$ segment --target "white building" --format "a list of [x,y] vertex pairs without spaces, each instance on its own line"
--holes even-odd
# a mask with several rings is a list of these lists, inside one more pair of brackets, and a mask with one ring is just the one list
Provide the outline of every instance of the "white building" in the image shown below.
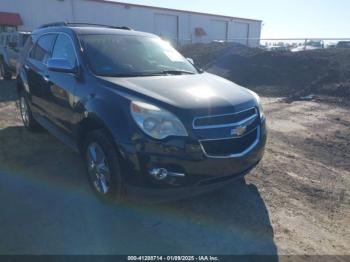
[[[241,18],[164,8],[104,0],[0,0],[0,26],[20,25],[19,30],[31,31],[41,25],[47,23],[62,21],[77,23],[81,22],[103,24],[119,26],[128,26],[136,30],[154,33],[173,42],[175,44],[217,41],[230,41],[237,42],[254,47],[258,46],[261,32],[261,21]],[[20,15],[20,21],[14,23],[15,17]],[[8,20],[11,24],[6,24]]]

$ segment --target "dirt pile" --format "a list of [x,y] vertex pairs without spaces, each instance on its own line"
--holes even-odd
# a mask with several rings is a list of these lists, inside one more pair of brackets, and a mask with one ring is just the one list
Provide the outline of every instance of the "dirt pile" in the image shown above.
[[338,96],[350,96],[350,49],[329,49],[306,51],[294,53],[290,52],[270,52],[259,49],[254,49],[235,44],[213,43],[209,44],[197,44],[184,47],[181,51],[185,56],[193,58],[196,63],[208,71],[222,76],[242,85],[249,87],[273,86],[278,87],[277,92],[281,95],[292,95],[323,94]]

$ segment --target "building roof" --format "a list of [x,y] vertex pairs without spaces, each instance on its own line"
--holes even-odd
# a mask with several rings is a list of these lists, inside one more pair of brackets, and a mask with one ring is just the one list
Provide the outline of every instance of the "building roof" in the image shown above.
[[137,4],[133,4],[129,3],[109,0],[88,0],[91,1],[96,2],[113,4],[118,5],[123,5],[127,7],[139,7],[153,9],[161,10],[166,11],[171,11],[187,13],[192,14],[202,15],[206,15],[210,16],[219,17],[227,19],[237,19],[249,21],[258,22],[262,22],[262,20],[251,19],[245,18],[228,16],[215,14],[192,11],[183,10],[179,9],[175,9],[159,7],[146,5]]
[[23,25],[23,21],[22,20],[20,14],[16,13],[0,12],[0,25],[15,26],[19,26]]

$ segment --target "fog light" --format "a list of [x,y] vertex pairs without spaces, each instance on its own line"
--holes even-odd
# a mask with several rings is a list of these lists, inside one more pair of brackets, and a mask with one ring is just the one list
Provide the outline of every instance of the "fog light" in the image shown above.
[[157,180],[163,180],[167,178],[168,177],[168,173],[167,169],[163,168],[154,168],[149,171],[150,175],[154,177]]

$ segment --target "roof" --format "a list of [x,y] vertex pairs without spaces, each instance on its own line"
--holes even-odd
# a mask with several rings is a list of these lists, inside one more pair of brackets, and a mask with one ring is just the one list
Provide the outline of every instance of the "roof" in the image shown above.
[[103,3],[107,3],[117,5],[123,5],[129,7],[137,7],[153,9],[165,11],[170,11],[181,12],[190,14],[205,15],[210,16],[219,17],[227,19],[236,19],[249,21],[258,22],[262,22],[262,20],[251,19],[245,18],[237,17],[208,13],[192,11],[185,10],[179,9],[166,8],[153,6],[137,4],[134,4],[123,2],[108,0],[87,0],[90,1]]
[[19,26],[23,25],[23,21],[22,20],[20,14],[16,13],[0,12],[0,25],[15,26]]
[[116,29],[110,28],[96,27],[90,26],[92,27],[69,27],[68,25],[68,28],[72,29],[72,30],[81,35],[97,34],[99,35],[110,34],[127,35],[144,36],[148,36],[155,37],[155,35],[148,33],[131,30]]
[[33,31],[31,35],[41,35],[47,33],[56,32],[60,32],[69,33],[73,31],[78,34],[81,35],[111,35],[115,34],[120,35],[146,36],[151,37],[157,37],[156,35],[148,33],[131,30],[120,29],[114,28],[110,28],[94,26],[71,26],[68,24],[63,26],[59,25],[50,27],[39,28]]

